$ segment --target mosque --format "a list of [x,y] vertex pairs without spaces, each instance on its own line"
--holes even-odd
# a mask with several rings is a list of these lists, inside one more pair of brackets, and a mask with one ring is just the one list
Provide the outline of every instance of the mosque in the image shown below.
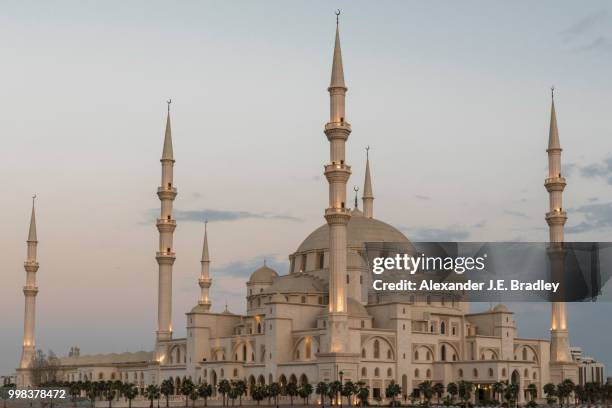
[[[246,284],[247,310],[240,314],[211,312],[210,290],[214,290],[206,228],[204,233],[199,284],[201,295],[196,305],[186,313],[186,338],[174,338],[171,319],[173,265],[176,259],[173,244],[176,221],[173,216],[173,204],[178,192],[173,177],[174,159],[169,108],[161,159],[162,174],[157,193],[161,203],[160,215],[156,223],[159,234],[159,247],[155,255],[158,265],[158,318],[153,351],[132,353],[81,355],[78,347],[72,347],[68,355],[60,359],[60,378],[67,381],[123,380],[144,387],[171,378],[177,385],[189,377],[195,382],[215,385],[222,379],[244,379],[249,386],[274,382],[314,383],[339,379],[365,382],[371,389],[370,395],[384,397],[384,388],[393,381],[401,385],[403,394],[409,394],[425,380],[446,384],[464,379],[475,383],[477,399],[491,398],[493,383],[506,380],[520,385],[519,399],[525,401],[527,387],[534,383],[540,398],[546,383],[578,378],[578,368],[571,356],[564,303],[552,303],[551,339],[528,339],[519,336],[512,311],[500,304],[483,313],[469,313],[469,303],[437,296],[393,297],[373,296],[367,285],[371,276],[363,256],[366,242],[411,243],[401,231],[375,217],[373,183],[369,158],[366,162],[361,209],[347,206],[347,182],[352,172],[344,153],[352,129],[345,112],[346,92],[338,26],[337,25],[330,86],[330,118],[323,129],[330,146],[330,156],[324,171],[329,187],[329,203],[323,212],[326,222],[308,235],[289,257],[289,270],[283,276],[265,264],[251,274]],[[16,377],[19,386],[29,386],[29,368],[35,352],[35,301],[38,290],[36,276],[39,266],[36,255],[37,241],[35,211],[33,205],[27,245],[23,353]],[[551,243],[563,242],[563,229],[567,216],[562,205],[562,195],[566,182],[561,173],[561,150],[553,99],[548,144],[549,174],[544,183],[550,197],[550,211],[544,216],[549,226]]]

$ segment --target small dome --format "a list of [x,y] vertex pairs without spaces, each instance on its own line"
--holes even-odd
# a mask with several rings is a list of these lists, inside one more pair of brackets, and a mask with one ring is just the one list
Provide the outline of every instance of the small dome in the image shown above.
[[271,284],[274,279],[278,277],[278,273],[274,270],[270,268],[264,263],[264,265],[252,273],[249,279],[249,283],[258,283]]
[[509,312],[509,310],[506,305],[502,304],[498,304],[491,310],[494,312],[505,312],[505,313]]

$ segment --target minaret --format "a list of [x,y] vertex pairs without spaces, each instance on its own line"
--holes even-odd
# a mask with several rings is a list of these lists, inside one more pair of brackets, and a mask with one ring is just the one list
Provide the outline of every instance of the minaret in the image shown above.
[[[173,203],[177,195],[177,191],[173,184],[173,169],[175,161],[173,155],[170,114],[170,108],[171,100],[169,100],[164,142],[161,160],[162,173],[161,178],[161,186],[157,189],[157,194],[161,202],[161,213],[156,225],[159,232],[159,249],[155,256],[159,266],[158,297],[158,328],[156,334],[157,342],[172,339],[172,324],[171,320],[172,304],[172,270],[175,259],[175,253],[173,247],[173,234],[176,227],[176,221],[172,216]],[[158,360],[162,356],[158,347]]]
[[368,218],[373,218],[373,206],[374,198],[372,189],[372,185],[370,169],[369,160],[369,150],[370,148],[369,145],[366,149],[366,165],[364,185],[363,196],[362,196],[364,216]]
[[328,351],[335,352],[341,352],[346,350],[348,333],[347,314],[347,292],[346,287],[347,265],[347,226],[350,216],[346,203],[346,186],[351,173],[350,167],[345,163],[345,144],[351,132],[350,124],[345,120],[345,97],[347,89],[344,80],[338,22],[337,22],[331,79],[328,90],[330,94],[330,120],[325,126],[325,133],[330,144],[330,164],[325,165],[324,173],[329,183],[329,206],[325,211],[325,217],[329,226],[329,338]]
[[35,306],[38,289],[36,281],[36,274],[39,268],[37,260],[37,240],[35,210],[35,201],[36,195],[32,197],[32,207],[28,238],[27,239],[27,256],[24,264],[24,268],[26,272],[26,283],[23,288],[23,292],[25,297],[24,324],[23,346],[21,359],[20,368],[27,368],[31,363],[36,353],[35,342]]
[[207,229],[207,221],[205,221],[205,229],[203,246],[201,262],[201,274],[198,282],[201,289],[201,293],[200,298],[198,303],[205,308],[206,311],[210,310],[211,304],[209,296],[209,288],[211,287],[212,281],[209,274],[210,259],[208,246]]
[[[549,201],[550,211],[546,213],[545,218],[549,226],[550,244],[548,253],[550,259],[552,274],[558,273],[558,280],[563,278],[563,267],[564,251],[562,245],[564,238],[564,225],[567,220],[567,214],[562,205],[562,194],[566,185],[566,180],[561,175],[561,155],[562,149],[560,145],[554,100],[554,87],[551,94],[552,99],[549,136],[547,153],[549,165],[549,174],[545,181],[545,186],[549,194]],[[567,327],[566,304],[562,302],[552,302],[551,325],[550,362],[554,365],[572,363],[572,359],[569,347],[569,339]],[[550,374],[559,382],[567,377],[562,368],[556,372],[553,366]]]

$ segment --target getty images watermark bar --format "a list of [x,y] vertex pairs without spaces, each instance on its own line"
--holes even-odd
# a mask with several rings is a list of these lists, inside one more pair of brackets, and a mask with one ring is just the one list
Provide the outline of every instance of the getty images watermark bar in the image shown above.
[[395,300],[413,301],[417,295],[445,301],[500,302],[524,301],[557,302],[612,301],[612,287],[605,287],[612,273],[612,242],[574,242],[558,243],[528,242],[505,243],[499,242],[426,242],[406,243],[372,242],[366,244],[364,260],[369,269],[368,296],[371,300],[381,302]]

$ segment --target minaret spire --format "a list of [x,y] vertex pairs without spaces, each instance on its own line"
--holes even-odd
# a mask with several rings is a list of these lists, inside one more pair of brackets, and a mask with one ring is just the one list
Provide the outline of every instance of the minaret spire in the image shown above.
[[[346,191],[347,183],[351,173],[350,167],[345,163],[345,148],[346,142],[351,132],[350,124],[345,120],[345,97],[347,90],[344,80],[339,31],[339,24],[337,23],[330,85],[328,89],[330,96],[330,120],[325,126],[325,133],[330,144],[330,163],[326,165],[324,173],[329,184],[329,205],[325,212],[325,217],[329,226],[329,318],[328,331],[325,338],[323,348],[327,352],[334,353],[348,351],[347,288],[346,282],[347,270],[347,225],[350,218],[350,214],[346,205]],[[337,10],[336,17],[341,13]]]
[[161,180],[161,186],[156,190],[161,203],[160,217],[157,221],[156,225],[159,232],[159,248],[156,254],[156,258],[159,268],[158,295],[158,326],[156,334],[156,358],[160,363],[164,359],[166,347],[162,343],[172,338],[172,324],[171,320],[172,302],[172,271],[175,258],[175,253],[173,247],[173,234],[176,227],[176,220],[172,217],[173,203],[177,195],[177,191],[173,184],[173,169],[175,161],[173,156],[170,113],[171,100],[167,100],[168,109],[163,150],[161,160],[162,171]]
[[[549,194],[549,200],[550,210],[546,214],[545,218],[549,227],[549,235],[550,243],[548,252],[553,276],[551,278],[563,284],[563,269],[565,254],[563,247],[564,237],[564,226],[567,220],[567,214],[563,207],[562,194],[566,185],[566,180],[561,175],[561,147],[559,137],[554,100],[554,86],[551,90],[551,109],[549,139],[547,151],[549,167],[549,174],[545,181],[545,186]],[[559,383],[568,378],[576,381],[577,373],[571,357],[567,321],[566,303],[553,301],[551,313],[551,339],[550,348],[551,380],[555,383]]]
[[201,262],[201,273],[198,282],[201,289],[201,293],[200,298],[198,303],[206,308],[206,312],[210,309],[211,305],[209,294],[209,290],[212,284],[212,280],[209,274],[210,260],[208,244],[207,229],[207,225],[208,221],[204,221],[205,229],[204,235],[202,255]]
[[[27,255],[24,264],[24,268],[26,272],[26,283],[23,289],[25,299],[24,320],[24,328],[23,345],[20,368],[28,368],[30,365],[36,353],[35,342],[35,306],[38,289],[36,279],[36,274],[39,268],[37,260],[37,246],[38,242],[36,229],[35,202],[36,194],[32,198],[32,208],[27,243]],[[26,376],[19,382],[25,385],[29,383],[29,376]]]
[[374,198],[373,194],[371,176],[369,160],[369,152],[370,148],[368,145],[366,148],[366,165],[364,185],[363,196],[362,196],[364,212],[364,216],[368,218],[373,218],[373,204]]

